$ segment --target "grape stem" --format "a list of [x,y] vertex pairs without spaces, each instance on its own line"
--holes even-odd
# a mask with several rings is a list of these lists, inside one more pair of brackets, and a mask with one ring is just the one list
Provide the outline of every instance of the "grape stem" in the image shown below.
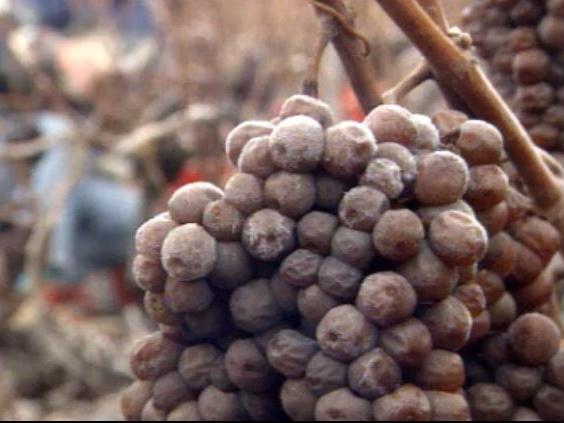
[[416,68],[396,85],[383,94],[383,99],[386,104],[395,104],[402,100],[408,93],[424,82],[432,78],[433,74],[426,61],[422,61]]
[[332,19],[328,16],[319,15],[320,24],[320,28],[314,48],[309,60],[307,72],[303,83],[302,90],[303,94],[318,98],[319,92],[319,73],[321,65],[321,61],[324,53],[329,43],[334,36],[334,26],[332,23]]
[[[439,81],[456,94],[465,103],[475,116],[488,121],[497,126],[504,136],[508,155],[523,178],[538,207],[552,220],[562,220],[555,213],[562,200],[562,189],[546,165],[525,129],[500,96],[472,57],[458,46],[434,21],[417,0],[376,0],[386,12],[424,56]],[[428,7],[438,5],[438,2],[422,1],[423,5]]]
[[[345,0],[314,0],[313,4],[317,13],[320,18],[330,16],[329,22],[332,35],[331,40],[343,64],[362,109],[366,113],[384,103],[377,82],[377,78],[375,70],[366,54],[368,42],[354,28],[354,13]],[[357,42],[360,38],[362,43]]]

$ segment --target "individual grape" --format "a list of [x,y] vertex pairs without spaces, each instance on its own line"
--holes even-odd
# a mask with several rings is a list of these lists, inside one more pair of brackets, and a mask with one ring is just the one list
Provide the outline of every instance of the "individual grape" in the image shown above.
[[186,314],[185,322],[191,332],[197,336],[204,338],[213,338],[219,336],[227,329],[228,321],[228,311],[226,306],[221,302],[214,300],[208,308],[202,312],[198,313],[192,313]]
[[173,278],[187,281],[199,279],[205,277],[213,270],[217,256],[217,245],[215,239],[210,236],[202,227],[196,224],[187,224],[178,227],[171,231],[164,241],[162,251],[162,263],[169,276]]
[[198,182],[187,184],[175,191],[168,202],[168,210],[170,214],[170,218],[181,225],[191,223],[201,223],[202,217],[206,206],[213,201],[221,199],[223,195],[222,191],[213,184],[205,182]]
[[173,311],[167,304],[165,300],[164,295],[156,293],[146,292],[144,296],[144,307],[151,320],[168,325],[173,325],[180,324],[182,320],[181,316]]
[[300,378],[304,376],[306,367],[311,358],[317,353],[318,349],[317,342],[313,339],[309,338],[294,330],[282,330],[275,335],[267,344],[267,355],[269,363],[278,371],[288,378]]
[[416,386],[408,384],[402,386],[393,392],[377,399],[373,404],[373,410],[376,421],[430,421],[432,417],[431,403],[423,391]]
[[339,299],[346,300],[351,300],[355,298],[363,276],[362,272],[355,268],[333,257],[326,257],[323,261],[319,269],[318,277],[319,279],[319,287],[332,296]]
[[515,410],[512,420],[513,421],[541,421],[541,419],[538,414],[531,409],[524,407],[520,407]]
[[415,125],[417,130],[417,136],[415,142],[415,148],[422,151],[433,151],[437,149],[440,143],[440,137],[439,132],[428,116],[420,114],[412,114],[411,119]]
[[299,116],[293,116],[283,120],[275,127],[270,137],[269,145],[272,159],[276,166],[283,170],[290,172],[304,173],[314,170],[322,160],[325,141],[325,134],[323,128],[318,122],[311,118],[306,116],[301,115]]
[[417,304],[417,296],[413,288],[403,276],[393,272],[381,272],[368,276],[362,283],[356,301],[357,308],[368,318],[374,322],[380,327],[384,327],[401,322],[412,315]]
[[554,291],[554,285],[551,274],[546,272],[538,276],[534,281],[516,289],[511,293],[520,311],[533,309],[542,305],[549,301]]
[[562,421],[564,418],[564,391],[548,385],[543,385],[543,386],[536,395],[533,401],[533,403],[537,412],[542,419],[548,421]]
[[317,395],[322,395],[343,387],[347,386],[347,365],[334,359],[322,352],[317,352],[311,359],[307,365],[305,372],[305,380],[308,388]]
[[394,199],[399,197],[403,192],[405,187],[402,178],[401,169],[396,163],[391,160],[383,158],[376,158],[370,162],[360,180],[360,183],[383,192],[388,198]]
[[499,331],[507,329],[512,322],[517,318],[517,306],[511,294],[505,293],[499,300],[489,306],[488,311],[490,316],[491,326],[493,330]]
[[331,127],[327,130],[325,148],[323,155],[323,165],[324,169],[328,174],[341,178],[349,178],[357,176],[363,172],[377,150],[376,140],[370,130],[365,126],[359,123],[352,121],[345,121]]
[[420,366],[421,364],[430,353],[432,349],[432,340],[430,332],[425,325],[416,319],[411,318],[403,322],[389,327],[381,331],[381,346],[397,363],[403,367],[414,368]]
[[510,48],[513,52],[517,53],[535,48],[538,44],[538,38],[536,28],[528,26],[522,26],[516,28],[511,31],[509,43]]
[[226,154],[231,163],[235,166],[237,166],[240,155],[246,144],[252,139],[261,136],[265,136],[270,134],[275,127],[272,123],[265,121],[260,121],[252,120],[243,122],[230,131],[226,139]]
[[183,379],[178,372],[174,371],[163,376],[154,382],[152,391],[153,393],[153,403],[156,408],[167,412],[172,410],[183,402],[196,399],[195,393],[189,390]]
[[514,24],[520,25],[524,25],[534,23],[543,15],[544,9],[538,2],[529,0],[518,0],[512,8],[510,13],[511,19]]
[[155,380],[175,369],[179,357],[182,351],[182,347],[164,337],[162,333],[157,332],[142,339],[136,343],[130,356],[130,366],[133,373],[139,380]]
[[238,163],[238,167],[241,172],[253,175],[260,178],[266,178],[277,170],[276,165],[274,164],[269,145],[270,136],[258,136],[260,137],[253,138],[245,145],[239,157]]
[[372,241],[370,235],[364,232],[344,227],[339,227],[333,237],[331,244],[331,254],[336,258],[350,265],[359,269],[365,269],[370,265],[375,257],[375,253]]
[[294,221],[282,215],[275,210],[263,209],[250,216],[245,223],[243,231],[243,243],[250,254],[256,258],[265,261],[272,261],[276,260],[294,248],[296,241],[294,232],[295,230],[295,225]]
[[252,392],[243,391],[239,393],[239,399],[251,421],[278,421],[282,419],[280,405],[277,398],[270,394],[269,395],[252,393]]
[[314,323],[318,323],[326,314],[330,310],[339,304],[337,300],[328,294],[319,287],[320,286],[316,284],[301,290],[298,294],[298,308],[302,316],[307,320]]
[[457,299],[461,301],[468,310],[472,317],[476,317],[484,311],[486,307],[486,298],[482,289],[478,284],[474,283],[468,283],[470,284],[461,285],[457,288],[453,294]]
[[506,198],[508,186],[508,178],[504,171],[497,165],[482,165],[480,166],[475,166],[470,169],[470,181],[467,192],[463,198],[477,210],[485,210],[495,206]]
[[318,399],[315,409],[315,420],[320,421],[369,421],[373,419],[372,408],[370,402],[357,396],[347,388],[342,388],[324,395]]
[[554,93],[554,89],[547,83],[541,82],[536,84],[524,86],[519,86],[516,91],[515,99],[520,108],[525,111],[541,111],[545,109],[553,102],[555,94]]
[[171,219],[168,213],[162,213],[149,220],[139,227],[135,235],[135,246],[137,253],[144,256],[148,259],[156,260],[160,260],[162,246],[165,239],[169,233],[179,225]]
[[549,124],[545,122],[541,122],[541,123],[532,127],[528,131],[530,136],[534,143],[538,146],[545,149],[552,149],[558,144],[560,135],[560,130],[553,125]]
[[292,96],[285,100],[281,107],[279,115],[282,119],[298,115],[304,115],[318,121],[325,129],[333,124],[334,118],[333,113],[328,105],[319,99],[309,96],[298,94]]
[[467,166],[463,159],[452,153],[445,151],[430,153],[420,158],[417,165],[417,178],[415,184],[415,195],[420,202],[425,205],[440,205],[452,203],[462,198],[469,185],[470,178]]
[[543,116],[543,120],[547,123],[556,127],[561,128],[564,124],[564,105],[558,104],[554,104],[548,108],[545,112]]
[[518,53],[513,59],[512,68],[513,66],[513,76],[516,81],[521,84],[534,84],[543,81],[546,77],[550,69],[550,57],[542,49],[536,48]]
[[503,148],[503,137],[496,127],[484,121],[478,120],[469,120],[460,125],[460,134],[455,144],[463,157],[469,165],[476,165],[495,164],[499,162],[502,156]]
[[208,277],[211,284],[215,287],[224,290],[232,290],[242,285],[252,278],[253,274],[253,265],[250,257],[242,244],[238,242],[217,242],[217,256],[214,268]]
[[198,405],[198,401],[186,401],[178,406],[171,412],[169,414],[166,421],[177,421],[181,422],[190,421],[201,421],[202,418],[199,412]]
[[354,307],[350,305],[340,305],[327,312],[317,327],[316,334],[319,345],[324,352],[335,359],[343,361],[351,361],[373,348],[377,339],[378,333],[375,327]]
[[483,225],[487,232],[490,237],[494,236],[503,230],[506,226],[508,222],[509,218],[509,212],[508,207],[506,202],[500,202],[495,206],[489,209],[478,212],[476,217],[479,222]]
[[285,282],[297,288],[304,288],[316,283],[318,278],[318,273],[323,260],[321,256],[304,249],[298,249],[285,258],[280,265],[279,276]]
[[404,146],[395,142],[379,143],[377,154],[376,152],[376,158],[391,160],[401,168],[402,179],[404,183],[411,183],[415,177],[417,170],[416,160],[413,154]]
[[524,218],[525,218],[528,213],[533,211],[533,205],[531,199],[518,191],[518,190],[511,186],[510,186],[507,192],[505,201],[507,202],[509,214],[509,222],[515,222]]
[[439,131],[440,138],[443,143],[447,143],[451,141],[454,142],[458,136],[460,128],[464,122],[468,121],[468,116],[461,112],[450,109],[437,112],[432,118],[432,121]]
[[141,421],[143,410],[145,406],[151,398],[152,394],[152,383],[140,381],[136,381],[122,392],[120,402],[121,412],[126,421]]
[[237,394],[233,392],[225,392],[220,390],[213,386],[208,386],[200,395],[198,399],[198,406],[199,412],[204,421],[241,421],[246,419],[246,414],[244,409],[238,398]]
[[232,205],[245,215],[249,215],[263,208],[264,202],[263,181],[255,175],[243,173],[237,173],[230,178],[226,184],[224,197],[227,202]]
[[315,176],[316,188],[316,199],[315,204],[318,208],[329,211],[336,211],[345,193],[348,189],[348,185],[344,182],[338,179],[325,174],[320,174]]
[[284,171],[280,171],[273,174],[266,180],[264,188],[264,194],[266,206],[272,209],[276,210],[285,215],[294,218],[301,217],[313,207],[316,197],[314,178],[308,174],[289,173]]
[[344,224],[351,229],[368,232],[372,232],[375,225],[381,217],[383,213],[390,208],[390,203],[388,199],[382,192],[366,186],[359,186],[347,192],[344,197],[339,207],[339,217]]
[[298,239],[300,247],[309,250],[314,253],[324,255],[329,254],[331,249],[331,242],[338,225],[338,219],[332,214],[314,211],[304,216],[298,223],[297,228]]
[[348,379],[350,388],[355,392],[367,399],[376,399],[393,391],[401,385],[402,381],[402,377],[401,370],[394,360],[380,348],[377,348],[359,357],[350,364],[348,371]]
[[282,317],[282,312],[277,304],[270,287],[269,281],[265,279],[257,279],[236,289],[232,294],[230,300],[230,308],[233,320],[238,327],[246,331],[253,333],[257,333],[268,329],[278,323]]
[[297,303],[298,299],[298,289],[284,281],[279,275],[275,275],[270,282],[270,288],[277,305],[286,313],[290,314],[294,314],[298,312],[298,307]]
[[487,305],[493,304],[501,298],[505,292],[505,288],[504,284],[503,279],[495,273],[487,270],[481,270],[478,274],[475,281],[482,289],[485,296]]
[[435,218],[444,212],[449,211],[458,211],[466,214],[472,217],[477,217],[474,211],[464,200],[459,200],[455,202],[450,204],[437,206],[430,206],[422,207],[418,208],[416,212],[421,220],[425,227],[428,227]]
[[512,235],[519,241],[529,248],[540,257],[544,264],[548,263],[555,253],[560,249],[561,239],[560,235],[557,229],[548,222],[536,216],[533,216],[523,221],[517,222],[512,225]]
[[426,242],[423,242],[420,253],[415,257],[398,268],[398,272],[407,279],[416,291],[419,302],[434,301],[439,301],[445,298],[450,294],[458,280],[458,276],[456,268],[450,267],[443,263],[433,252]]
[[525,365],[534,366],[544,365],[558,352],[560,339],[560,331],[554,322],[547,317],[537,313],[529,313],[519,317],[509,328],[509,338],[512,352],[518,361]]
[[472,217],[464,213],[456,211],[447,211],[442,213],[433,220],[429,229],[429,243],[435,254],[448,264],[456,266],[470,265],[478,261],[485,255],[488,243],[488,238],[485,229]]
[[187,387],[194,390],[199,390],[203,389],[210,384],[210,378],[211,372],[216,363],[216,360],[221,356],[221,352],[214,346],[210,344],[199,344],[194,346],[188,347],[183,351],[178,362],[178,372],[184,381]]
[[423,362],[421,366],[417,371],[416,375],[417,385],[423,389],[450,392],[455,392],[462,387],[465,379],[465,372],[462,358],[458,354],[443,350],[436,349],[429,354]]
[[444,300],[423,310],[421,317],[422,322],[427,326],[431,334],[435,348],[444,349],[451,351],[457,351],[465,345],[469,338],[472,326],[472,319],[470,314],[464,305],[452,295]]
[[203,218],[203,225],[210,234],[219,241],[238,241],[240,238],[244,221],[244,216],[233,206],[225,200],[221,199],[212,202],[207,205],[204,211]]
[[518,250],[518,245],[514,241],[511,236],[506,233],[501,232],[490,239],[487,252],[481,263],[483,267],[495,273],[501,277],[504,278],[510,274],[514,267],[517,259]]
[[166,421],[166,411],[162,410],[156,408],[152,400],[150,400],[145,406],[143,410],[141,420],[146,422],[161,421]]
[[283,383],[280,393],[280,399],[283,409],[290,418],[295,421],[311,421],[315,419],[315,408],[317,400],[316,396],[308,387],[304,379],[288,379]]
[[253,339],[256,344],[264,355],[266,355],[267,346],[271,339],[281,331],[288,329],[293,329],[294,325],[290,325],[289,322],[282,322],[272,327],[267,330],[260,333],[254,335]]
[[528,367],[515,365],[510,363],[504,364],[496,370],[496,383],[506,389],[507,391],[515,401],[525,402],[533,398],[533,397],[541,387],[543,381],[542,378],[542,370],[538,368]]
[[451,393],[436,391],[424,391],[430,403],[434,422],[435,421],[470,421],[471,419],[470,409],[467,401],[465,397],[457,393]]
[[173,312],[180,313],[186,313],[184,312],[195,313],[202,312],[210,306],[214,298],[214,294],[205,280],[199,280],[188,282],[179,281],[174,279],[168,279],[165,288],[164,298],[167,305]]
[[231,391],[236,390],[236,387],[229,377],[226,367],[225,362],[225,356],[223,354],[217,357],[211,369],[210,374],[210,381],[215,387],[224,391]]
[[406,109],[400,106],[387,104],[379,106],[372,110],[365,118],[364,123],[372,132],[379,143],[394,142],[402,145],[410,149],[414,148],[418,133],[417,127],[413,121],[411,113]]
[[514,404],[510,395],[505,389],[498,385],[494,384],[477,384],[467,389],[467,398],[470,405],[473,420],[492,421],[506,421],[512,418],[514,410]]
[[521,286],[529,283],[540,275],[543,270],[543,265],[540,257],[527,247],[521,243],[515,242],[517,253],[517,255],[513,269],[509,276],[508,284],[514,287],[517,286]]
[[547,15],[540,23],[538,30],[540,38],[544,44],[551,48],[557,49],[561,49],[561,41],[564,36],[564,19],[561,17],[551,15]]
[[153,259],[143,255],[139,254],[135,258],[132,265],[132,271],[134,279],[138,286],[145,291],[157,292],[162,292],[164,288],[167,277],[165,270],[163,269],[159,259]]
[[239,339],[230,345],[225,356],[225,368],[229,378],[238,388],[257,393],[266,392],[273,388],[277,381],[275,375],[266,358],[251,339]]
[[547,383],[549,383],[560,389],[564,389],[564,349],[560,349],[550,360],[546,368],[544,376]]
[[404,262],[414,257],[419,253],[422,241],[425,236],[425,231],[422,223],[416,214],[407,209],[399,209],[397,210],[390,210],[383,214],[373,231],[372,238],[376,250],[385,258],[395,261]]
[[183,324],[181,325],[167,325],[159,324],[158,327],[159,331],[163,334],[163,336],[172,342],[182,345],[193,345],[201,341],[199,337],[193,333],[191,333],[187,326]]

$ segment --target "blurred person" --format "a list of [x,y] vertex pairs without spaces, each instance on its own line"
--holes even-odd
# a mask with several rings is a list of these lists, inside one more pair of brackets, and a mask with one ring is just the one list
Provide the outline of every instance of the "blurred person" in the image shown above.
[[[121,305],[130,300],[125,288],[125,266],[131,256],[134,233],[140,221],[140,212],[142,204],[141,190],[133,182],[124,182],[110,176],[103,166],[105,157],[101,150],[94,146],[89,146],[82,166],[80,178],[66,199],[60,216],[51,233],[46,264],[46,278],[49,282],[44,291],[47,302],[53,304],[70,300],[87,307],[92,307],[82,282],[91,274],[97,272],[109,272],[116,301]],[[34,169],[32,181],[33,188],[40,200],[40,211],[50,207],[53,191],[63,178],[68,177],[71,149],[69,144],[73,141],[67,139],[46,153]]]

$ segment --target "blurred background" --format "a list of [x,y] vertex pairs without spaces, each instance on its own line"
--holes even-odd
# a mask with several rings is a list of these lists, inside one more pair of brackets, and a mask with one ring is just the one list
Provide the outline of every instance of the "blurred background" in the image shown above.
[[[208,180],[220,184],[233,172],[223,156],[224,137],[241,119],[273,117],[284,99],[300,90],[319,24],[307,0],[0,0],[0,419],[74,420],[119,420],[117,392],[130,382],[127,357],[131,342],[152,329],[140,306],[142,299],[128,272],[133,235],[139,223],[162,209],[173,189],[191,181]],[[352,0],[360,32],[371,41],[371,58],[382,88],[389,88],[417,65],[420,56],[371,0]],[[320,79],[320,96],[334,108],[339,118],[362,120],[362,114],[335,52],[329,48],[324,56]],[[411,92],[404,103],[414,111],[431,114],[444,105],[431,81]],[[445,1],[452,24],[457,24],[465,0]]]

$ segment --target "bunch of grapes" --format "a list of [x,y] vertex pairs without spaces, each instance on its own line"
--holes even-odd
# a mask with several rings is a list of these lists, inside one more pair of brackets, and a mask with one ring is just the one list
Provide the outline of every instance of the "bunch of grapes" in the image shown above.
[[465,12],[463,20],[481,56],[487,63],[493,83],[513,109],[536,143],[541,147],[556,151],[564,151],[564,42],[564,0],[474,0]]
[[[500,163],[504,155],[502,136],[494,126],[453,111],[441,112],[432,119],[390,104],[375,108],[362,123],[348,121],[336,123],[329,107],[315,98],[299,95],[287,99],[275,121],[245,121],[231,132],[226,142],[227,155],[238,170],[222,189],[201,181],[181,188],[170,198],[167,212],[148,221],[137,231],[134,276],[145,293],[145,307],[150,317],[160,324],[160,331],[139,342],[131,356],[131,367],[138,381],[125,392],[121,405],[128,420],[457,420],[531,417],[564,418],[564,350],[559,352],[560,330],[546,315],[554,284],[542,271],[560,246],[559,234],[548,222],[534,215],[527,197],[511,185]],[[538,374],[538,383],[523,395],[523,380]]]

